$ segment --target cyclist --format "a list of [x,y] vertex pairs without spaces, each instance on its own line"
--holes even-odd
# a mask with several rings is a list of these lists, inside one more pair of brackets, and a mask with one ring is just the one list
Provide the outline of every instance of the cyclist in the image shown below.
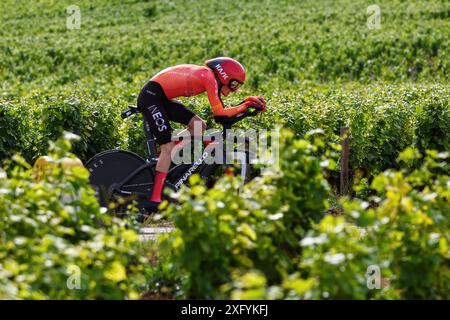
[[194,96],[206,92],[214,117],[230,117],[245,111],[249,106],[264,112],[266,108],[266,103],[263,97],[250,96],[238,105],[225,108],[221,99],[221,95],[228,96],[230,92],[235,92],[245,81],[245,68],[237,61],[227,57],[219,57],[205,61],[206,66],[187,64],[178,65],[164,69],[151,78],[149,82],[142,88],[137,100],[137,106],[149,124],[152,131],[160,146],[160,153],[156,168],[153,187],[150,200],[151,209],[155,209],[161,201],[161,195],[166,176],[171,164],[171,153],[176,144],[172,139],[172,130],[169,121],[173,121],[187,126],[187,129],[192,136],[194,135],[194,126],[201,129],[201,135],[206,129],[206,122],[174,98]]

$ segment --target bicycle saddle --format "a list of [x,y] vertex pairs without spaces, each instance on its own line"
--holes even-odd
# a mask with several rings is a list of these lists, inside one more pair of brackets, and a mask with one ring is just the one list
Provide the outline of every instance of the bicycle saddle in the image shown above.
[[140,112],[137,106],[132,105],[128,105],[128,109],[122,112],[121,115],[122,119],[123,119],[127,118],[136,113]]

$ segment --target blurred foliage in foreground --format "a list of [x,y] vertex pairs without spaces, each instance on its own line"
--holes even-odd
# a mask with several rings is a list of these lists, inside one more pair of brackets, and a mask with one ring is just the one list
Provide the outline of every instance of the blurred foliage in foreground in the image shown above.
[[14,157],[16,163],[7,178],[5,171],[0,169],[0,299],[111,299],[138,298],[139,286],[144,284],[143,269],[146,261],[141,254],[136,224],[110,216],[107,212],[101,211],[92,189],[88,183],[88,170],[79,167],[64,169],[61,159],[69,155],[71,145],[70,140],[60,139],[50,146],[55,165],[42,181],[36,182],[33,171],[30,166],[19,156]]
[[[206,190],[196,175],[191,178],[191,188],[184,188],[177,196],[181,204],[168,206],[165,213],[175,224],[176,230],[161,237],[156,245],[139,245],[136,226],[132,221],[120,220],[100,210],[91,188],[87,183],[88,173],[82,168],[63,169],[59,164],[41,182],[35,182],[28,164],[18,156],[14,158],[17,163],[6,177],[5,171],[0,171],[0,296],[4,298],[86,298],[107,299],[138,298],[140,293],[155,298],[311,299],[326,298],[426,298],[449,299],[449,224],[450,202],[449,153],[426,150],[425,157],[415,148],[407,148],[398,157],[403,169],[385,171],[376,176],[370,187],[373,195],[366,200],[341,198],[342,215],[334,216],[326,213],[332,194],[325,177],[327,170],[334,167],[335,154],[321,151],[335,148],[324,143],[322,131],[309,132],[304,139],[297,139],[290,131],[282,131],[280,168],[274,168],[244,186],[238,193],[240,182],[238,177],[223,177],[212,189]],[[55,162],[67,155],[71,143],[66,140],[58,140],[51,148]],[[68,283],[74,267],[81,271],[81,290],[69,290]],[[370,269],[374,266],[380,270],[378,283],[383,289],[369,289]]]
[[[370,188],[376,193],[367,201],[342,199],[343,213],[337,216],[323,215],[327,207],[328,186],[321,173],[322,158],[313,156],[322,143],[317,137],[311,141],[294,139],[291,133],[285,131],[282,137],[281,171],[257,178],[245,186],[239,194],[237,178],[225,177],[212,190],[206,190],[195,177],[190,180],[195,185],[179,195],[182,205],[169,207],[167,213],[178,228],[172,233],[161,237],[161,266],[174,269],[172,273],[180,276],[177,285],[184,284],[183,291],[191,298],[278,299],[282,298],[309,299],[356,299],[383,298],[448,299],[450,286],[449,259],[450,201],[449,154],[427,151],[425,158],[415,149],[407,147],[398,160],[404,164],[400,171],[388,170],[376,176]],[[381,272],[377,283],[370,277],[373,266]],[[415,169],[410,169],[413,161],[422,163]],[[377,290],[369,286],[372,282],[381,287]]]

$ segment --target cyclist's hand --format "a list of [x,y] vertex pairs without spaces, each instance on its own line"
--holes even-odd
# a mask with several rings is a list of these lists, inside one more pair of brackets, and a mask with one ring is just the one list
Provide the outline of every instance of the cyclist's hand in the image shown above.
[[260,95],[259,97],[258,95],[258,99],[262,102],[265,107],[266,107],[266,102],[264,96]]
[[259,97],[251,96],[245,99],[244,102],[247,106],[249,108],[253,108],[258,110],[261,112],[265,112],[266,110],[266,106],[265,101],[263,97]]
[[260,112],[265,112],[267,110],[266,107],[267,106],[259,105],[252,105],[251,107],[259,111]]
[[256,104],[261,105],[265,107],[266,105],[266,104],[265,100],[263,96],[257,96],[259,97],[254,96],[250,96],[243,100],[247,102],[252,102]]
[[258,96],[259,100],[262,102],[263,108],[262,112],[265,112],[267,110],[266,103],[264,96]]

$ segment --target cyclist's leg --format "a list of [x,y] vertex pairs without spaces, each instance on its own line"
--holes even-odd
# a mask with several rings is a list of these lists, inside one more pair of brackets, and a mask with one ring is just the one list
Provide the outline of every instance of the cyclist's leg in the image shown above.
[[179,133],[178,136],[185,136],[188,131],[190,136],[197,136],[201,138],[202,134],[206,129],[206,122],[200,117],[181,103],[175,100],[169,100],[167,103],[167,113],[170,120],[187,126],[187,128]]
[[207,128],[206,123],[202,118],[197,115],[196,115],[189,121],[187,129],[193,137],[194,136],[200,135],[201,136],[206,129]]
[[145,85],[138,97],[138,107],[142,113],[149,125],[153,134],[160,145],[161,151],[156,167],[156,173],[154,179],[152,194],[150,200],[157,203],[161,202],[161,198],[162,190],[167,173],[171,163],[171,159],[170,155],[175,143],[171,141],[171,135],[172,129],[169,122],[169,118],[166,112],[165,103],[165,95],[160,85],[157,83],[151,81]]
[[171,142],[160,145],[160,153],[158,161],[156,165],[156,170],[153,188],[152,193],[150,200],[158,203],[162,201],[161,198],[165,180],[172,161],[171,156],[172,149],[175,147],[175,142]]

